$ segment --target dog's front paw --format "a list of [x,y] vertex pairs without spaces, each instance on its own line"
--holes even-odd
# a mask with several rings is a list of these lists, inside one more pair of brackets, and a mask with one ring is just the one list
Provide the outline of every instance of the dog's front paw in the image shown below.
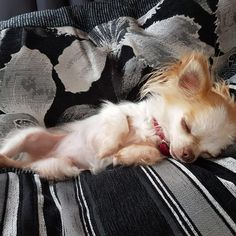
[[124,165],[152,165],[156,163],[164,158],[160,152],[155,147],[143,145],[138,145],[134,144],[136,145],[131,145],[121,149],[118,153],[115,154],[113,160],[113,164],[114,166],[119,164]]

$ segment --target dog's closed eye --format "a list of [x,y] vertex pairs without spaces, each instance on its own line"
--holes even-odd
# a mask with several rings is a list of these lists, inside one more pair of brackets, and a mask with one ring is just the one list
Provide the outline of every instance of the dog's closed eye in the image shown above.
[[185,132],[189,134],[191,134],[191,129],[189,125],[189,123],[188,125],[185,119],[186,118],[182,118],[181,121],[181,125]]

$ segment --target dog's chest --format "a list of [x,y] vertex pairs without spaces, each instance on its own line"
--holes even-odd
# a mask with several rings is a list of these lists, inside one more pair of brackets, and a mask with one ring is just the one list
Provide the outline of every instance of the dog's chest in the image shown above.
[[127,144],[139,144],[156,145],[161,141],[159,137],[156,134],[151,120],[146,118],[139,118],[139,119],[131,117],[130,122],[130,131],[126,141]]

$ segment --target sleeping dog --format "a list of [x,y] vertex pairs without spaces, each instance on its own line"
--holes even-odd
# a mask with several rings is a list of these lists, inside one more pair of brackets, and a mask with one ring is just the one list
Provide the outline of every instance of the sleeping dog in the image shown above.
[[[221,151],[234,141],[236,134],[236,106],[234,100],[230,95],[229,90],[225,83],[215,82],[206,57],[200,53],[194,52],[184,56],[176,62],[152,72],[149,79],[141,90],[141,96],[146,98],[137,103],[125,102],[118,104],[107,102],[102,106],[99,113],[83,120],[76,121],[53,129],[48,129],[37,127],[28,128],[16,131],[8,135],[0,150],[0,167],[9,167],[30,169],[36,172],[41,176],[50,179],[61,179],[78,175],[83,170],[89,170],[93,173],[97,173],[111,164],[132,165],[152,165],[160,161],[170,154],[174,158],[183,162],[193,162],[200,156],[208,158],[217,156]],[[22,152],[26,157],[22,160],[12,159]]]

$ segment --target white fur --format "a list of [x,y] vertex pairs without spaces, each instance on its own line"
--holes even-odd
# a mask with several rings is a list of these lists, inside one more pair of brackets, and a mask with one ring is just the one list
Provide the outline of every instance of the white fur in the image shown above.
[[[66,176],[73,176],[82,169],[88,169],[95,173],[99,172],[109,165],[113,163],[114,154],[118,152],[121,146],[125,146],[135,143],[145,142],[148,140],[155,145],[158,139],[152,125],[152,121],[154,113],[158,113],[159,108],[154,109],[150,109],[153,105],[153,99],[148,100],[136,104],[128,102],[117,105],[108,102],[104,105],[99,114],[95,115],[84,120],[73,122],[68,124],[58,129],[69,132],[47,155],[40,157],[36,160],[35,156],[30,157],[36,161],[26,167],[39,172],[41,176],[57,178],[61,179]],[[9,136],[4,142],[0,151],[0,154],[10,157],[12,157],[21,152],[24,144],[29,138],[29,136],[42,132],[47,132],[47,130],[40,128],[28,128],[23,130],[17,131]],[[129,137],[129,127],[127,117],[131,118],[134,132]],[[30,139],[31,145],[36,145],[40,146],[40,140],[34,139],[34,135]],[[68,164],[65,160],[65,158],[71,161]],[[123,135],[128,137],[122,138]],[[76,172],[75,167],[78,169]]]

